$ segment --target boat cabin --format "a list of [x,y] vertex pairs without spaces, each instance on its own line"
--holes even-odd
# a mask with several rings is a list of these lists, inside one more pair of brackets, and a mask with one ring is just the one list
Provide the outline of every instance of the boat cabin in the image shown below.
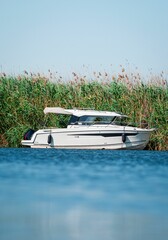
[[48,108],[48,107],[44,109],[44,114],[51,113],[67,115],[71,115],[70,119],[68,123],[68,126],[77,125],[100,125],[105,124],[121,125],[125,125],[125,120],[127,116],[115,112],[103,111],[87,110],[69,109],[65,109],[58,107],[52,107]]

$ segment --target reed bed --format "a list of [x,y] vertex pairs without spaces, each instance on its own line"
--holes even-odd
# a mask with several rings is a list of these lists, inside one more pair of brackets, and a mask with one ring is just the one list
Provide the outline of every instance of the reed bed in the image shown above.
[[91,108],[97,110],[105,110],[121,112],[129,116],[129,122],[139,126],[145,123],[151,128],[156,128],[156,131],[152,133],[151,139],[147,147],[150,150],[168,150],[168,84],[167,80],[162,74],[156,77],[152,77],[147,81],[143,81],[141,77],[138,73],[134,74],[127,74],[124,68],[121,73],[115,76],[106,73],[94,72],[93,77],[89,79],[73,72],[69,81],[64,81],[61,76],[56,77],[49,70],[49,76],[44,76],[40,74],[33,74],[26,72],[22,75],[14,76],[3,73],[0,74],[0,147],[21,147],[20,142],[23,137],[24,132],[29,128],[38,129],[45,125],[46,127],[53,126],[64,126],[64,118],[51,115],[44,116],[43,109],[47,106],[58,106],[66,108]]

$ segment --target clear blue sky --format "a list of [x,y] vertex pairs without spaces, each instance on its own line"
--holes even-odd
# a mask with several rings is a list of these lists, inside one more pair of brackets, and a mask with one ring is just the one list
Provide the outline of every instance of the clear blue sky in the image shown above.
[[143,73],[147,74],[152,67],[153,73],[159,73],[162,71],[168,71],[168,0],[26,0],[0,0],[0,70],[7,72],[17,73],[25,70],[44,73],[49,69],[63,73],[74,71],[78,72],[82,71],[84,65],[91,70],[112,69],[117,72],[117,67],[121,64],[125,66],[129,64],[133,70],[136,66]]

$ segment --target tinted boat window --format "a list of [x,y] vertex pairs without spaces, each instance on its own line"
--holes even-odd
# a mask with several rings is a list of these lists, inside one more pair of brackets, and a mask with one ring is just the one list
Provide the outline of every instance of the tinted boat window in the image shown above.
[[114,125],[118,125],[125,126],[127,125],[127,118],[125,117],[116,117],[113,122]]
[[79,122],[83,124],[110,124],[114,119],[114,117],[110,116],[82,116],[79,118]]
[[71,125],[77,124],[79,119],[79,117],[72,115],[70,119],[68,124]]

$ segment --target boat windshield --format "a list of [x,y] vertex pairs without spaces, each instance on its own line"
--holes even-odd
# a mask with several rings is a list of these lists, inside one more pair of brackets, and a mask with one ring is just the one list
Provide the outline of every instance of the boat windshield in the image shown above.
[[111,124],[115,118],[115,116],[83,116],[79,117],[75,116],[73,116],[70,118],[69,125],[79,124],[80,125],[85,125],[100,124]]
[[117,117],[113,120],[112,124],[115,125],[125,126],[128,125],[127,121],[127,117]]

